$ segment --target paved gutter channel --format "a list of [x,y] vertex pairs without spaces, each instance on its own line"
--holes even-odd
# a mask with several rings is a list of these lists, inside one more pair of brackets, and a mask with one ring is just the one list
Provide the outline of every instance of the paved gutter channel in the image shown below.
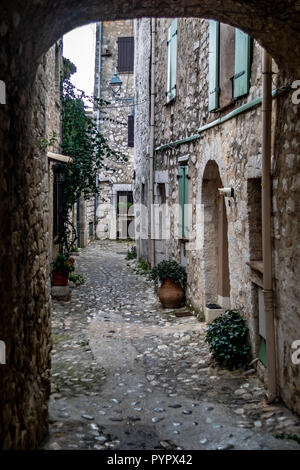
[[300,419],[280,403],[269,407],[264,401],[264,390],[255,375],[245,377],[242,371],[230,372],[214,365],[204,341],[206,326],[194,317],[175,317],[172,313],[161,308],[154,291],[153,283],[145,275],[136,274],[134,262],[125,261],[126,245],[111,241],[101,242],[90,243],[76,259],[76,272],[84,275],[86,283],[72,289],[71,302],[53,302],[52,394],[49,402],[50,424],[49,436],[42,445],[42,449],[120,449],[124,450],[143,449],[203,449],[300,449],[300,444],[290,439],[275,439],[273,435],[283,433],[300,435]]

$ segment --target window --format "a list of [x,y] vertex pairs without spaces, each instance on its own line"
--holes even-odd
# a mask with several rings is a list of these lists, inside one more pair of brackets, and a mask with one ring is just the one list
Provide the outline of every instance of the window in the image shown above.
[[134,68],[134,37],[119,37],[118,40],[118,72],[133,72]]
[[178,20],[174,19],[171,24],[168,31],[168,43],[167,41],[168,49],[168,65],[167,88],[166,97],[167,99],[167,103],[171,102],[175,98],[176,94],[176,84],[177,62],[177,30]]
[[180,166],[177,178],[179,182],[179,204],[181,212],[180,215],[180,224],[181,228],[180,230],[182,238],[188,238],[189,227],[188,226],[188,201],[189,185],[188,166]]
[[130,115],[129,117],[128,115],[128,147],[134,147],[134,116]]
[[234,100],[249,93],[251,62],[250,64],[251,54],[251,40],[250,36],[237,28],[212,20],[210,20],[209,27],[209,111],[213,111],[221,107],[229,105]]

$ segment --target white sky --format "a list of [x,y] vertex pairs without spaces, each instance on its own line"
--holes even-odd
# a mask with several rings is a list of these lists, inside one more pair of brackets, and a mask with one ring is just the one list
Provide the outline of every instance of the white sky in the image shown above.
[[76,65],[77,69],[76,74],[72,75],[71,78],[72,83],[78,88],[85,91],[89,95],[93,95],[94,83],[94,72],[95,50],[95,34],[96,22],[88,25],[77,28],[64,35],[63,40],[63,56],[69,59]]

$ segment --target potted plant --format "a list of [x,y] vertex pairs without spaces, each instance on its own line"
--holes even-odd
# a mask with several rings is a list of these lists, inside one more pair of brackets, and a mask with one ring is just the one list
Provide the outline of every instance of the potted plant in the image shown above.
[[70,272],[74,271],[75,267],[74,266],[74,258],[71,258],[68,253],[59,253],[55,259],[52,263],[52,285],[57,286],[67,286]]
[[223,314],[217,318],[208,326],[206,334],[205,341],[209,344],[209,348],[217,362],[226,366],[230,369],[245,367],[248,362],[250,352],[250,348],[248,338],[249,329],[243,317],[242,317],[240,308],[235,310],[228,310]]
[[185,298],[185,292],[184,290],[186,282],[186,269],[174,260],[165,260],[161,262],[151,270],[151,277],[156,281],[160,281],[161,285],[158,291],[158,296],[161,302],[165,308],[178,308],[183,306]]

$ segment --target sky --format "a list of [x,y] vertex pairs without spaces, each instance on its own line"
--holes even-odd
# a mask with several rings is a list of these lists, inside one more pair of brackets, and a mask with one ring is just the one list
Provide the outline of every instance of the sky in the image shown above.
[[72,75],[71,78],[72,83],[78,88],[85,91],[89,95],[93,95],[94,81],[95,42],[95,34],[96,22],[88,25],[77,28],[63,36],[63,56],[69,59],[76,65],[77,69],[76,74]]

